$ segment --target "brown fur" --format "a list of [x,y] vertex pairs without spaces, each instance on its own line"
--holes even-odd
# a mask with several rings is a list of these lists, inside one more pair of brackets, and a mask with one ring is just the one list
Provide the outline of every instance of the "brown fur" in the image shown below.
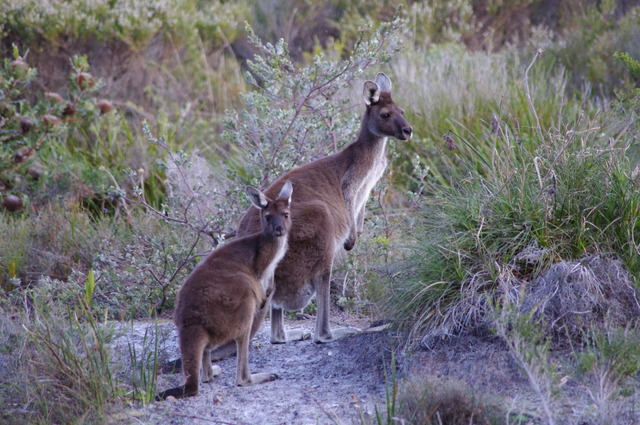
[[273,202],[255,189],[248,189],[260,218],[260,228],[257,233],[238,238],[215,250],[189,275],[178,294],[174,317],[178,329],[183,369],[186,379],[185,385],[167,390],[158,395],[158,400],[171,396],[180,398],[198,394],[201,368],[204,383],[212,378],[210,350],[229,342],[235,342],[238,355],[236,383],[243,386],[275,379],[275,375],[266,373],[250,374],[248,366],[248,348],[254,322],[260,323],[264,319],[269,299],[273,291],[273,274],[276,264],[283,257],[287,247],[288,232],[290,228],[289,205],[291,194],[291,184],[286,184]]
[[[403,116],[404,111],[395,104],[391,97],[391,83],[386,75],[380,73],[375,82],[367,81],[364,86],[365,112],[357,139],[343,150],[335,154],[307,164],[286,173],[270,185],[265,192],[268,196],[276,195],[286,180],[290,181],[294,188],[292,211],[293,221],[289,238],[289,250],[275,272],[275,292],[271,301],[272,342],[277,343],[302,336],[291,333],[285,334],[282,317],[283,310],[294,311],[304,308],[315,294],[318,314],[314,337],[314,342],[324,342],[355,332],[348,329],[331,331],[329,324],[329,296],[331,272],[336,254],[352,249],[363,226],[365,204],[373,187],[382,175],[386,166],[385,152],[387,136],[408,141],[413,130]],[[261,226],[257,211],[250,210],[241,219],[238,230],[240,236],[255,232]]]

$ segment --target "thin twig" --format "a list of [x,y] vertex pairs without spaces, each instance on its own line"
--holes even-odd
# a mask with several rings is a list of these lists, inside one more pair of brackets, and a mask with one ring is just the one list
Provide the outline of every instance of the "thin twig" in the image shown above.
[[530,109],[534,116],[536,121],[536,128],[539,134],[540,139],[541,143],[544,139],[540,123],[540,120],[535,109],[528,82],[529,78],[529,72],[532,67],[536,61],[542,54],[542,49],[537,49],[536,54],[527,68],[525,72],[525,77],[523,81],[525,88],[526,95],[529,105]]

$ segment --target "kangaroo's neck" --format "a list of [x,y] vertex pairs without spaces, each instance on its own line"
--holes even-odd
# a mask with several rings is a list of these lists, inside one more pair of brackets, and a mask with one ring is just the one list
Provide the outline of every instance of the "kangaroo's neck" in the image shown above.
[[286,252],[288,244],[288,236],[286,235],[277,237],[269,235],[260,234],[255,247],[256,251],[254,258],[254,271],[259,280],[264,281],[271,278],[273,275],[276,267]]
[[357,159],[367,162],[372,161],[376,161],[380,158],[385,156],[386,150],[387,137],[376,134],[370,129],[370,122],[369,111],[366,111],[362,119],[359,133],[355,141],[351,145]]
[[347,173],[350,179],[354,179],[366,178],[373,168],[386,167],[386,151],[387,137],[375,134],[369,127],[369,114],[367,110],[362,120],[359,133],[355,141],[350,144],[344,151],[344,158],[346,162]]

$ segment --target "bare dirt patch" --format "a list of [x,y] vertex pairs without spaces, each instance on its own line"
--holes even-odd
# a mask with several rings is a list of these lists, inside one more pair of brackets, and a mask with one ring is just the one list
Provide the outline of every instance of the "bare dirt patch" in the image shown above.
[[[179,400],[172,399],[153,403],[143,408],[132,408],[112,416],[113,422],[157,424],[318,424],[353,423],[360,411],[372,413],[376,405],[384,411],[385,383],[385,370],[390,377],[390,367],[392,339],[387,331],[366,332],[326,344],[316,344],[309,340],[274,345],[269,342],[270,324],[267,320],[254,338],[250,347],[249,362],[251,371],[276,373],[280,379],[248,387],[235,386],[236,357],[229,358],[216,362],[223,372],[211,382],[202,384],[198,396]],[[174,323],[164,322],[158,325],[163,339],[160,349],[161,361],[180,357]],[[117,352],[125,352],[130,341],[140,341],[146,328],[155,324],[139,323],[119,343],[123,345]],[[182,373],[158,375],[158,391],[183,383]],[[333,327],[348,325],[368,328],[369,321],[344,315],[334,319]],[[300,328],[311,332],[316,320],[288,321],[287,329]]]

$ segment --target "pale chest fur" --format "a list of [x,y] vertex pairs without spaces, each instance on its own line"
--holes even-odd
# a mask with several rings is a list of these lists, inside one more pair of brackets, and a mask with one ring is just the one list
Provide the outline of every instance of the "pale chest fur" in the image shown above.
[[288,236],[276,238],[276,246],[273,253],[272,252],[273,257],[264,270],[258,278],[265,293],[271,284],[276,268],[278,264],[282,259],[286,253],[288,245]]
[[353,183],[354,187],[351,193],[353,197],[351,201],[353,208],[354,220],[356,217],[365,206],[371,192],[373,188],[383,175],[387,166],[387,159],[385,153],[384,142],[379,150],[377,150],[370,160],[371,161],[369,165],[362,174],[359,179],[354,179]]
[[363,208],[373,188],[383,175],[387,166],[387,161],[386,156],[382,155],[377,157],[373,167],[372,167],[367,175],[363,180],[362,184],[358,193],[358,201],[357,205],[359,209]]

